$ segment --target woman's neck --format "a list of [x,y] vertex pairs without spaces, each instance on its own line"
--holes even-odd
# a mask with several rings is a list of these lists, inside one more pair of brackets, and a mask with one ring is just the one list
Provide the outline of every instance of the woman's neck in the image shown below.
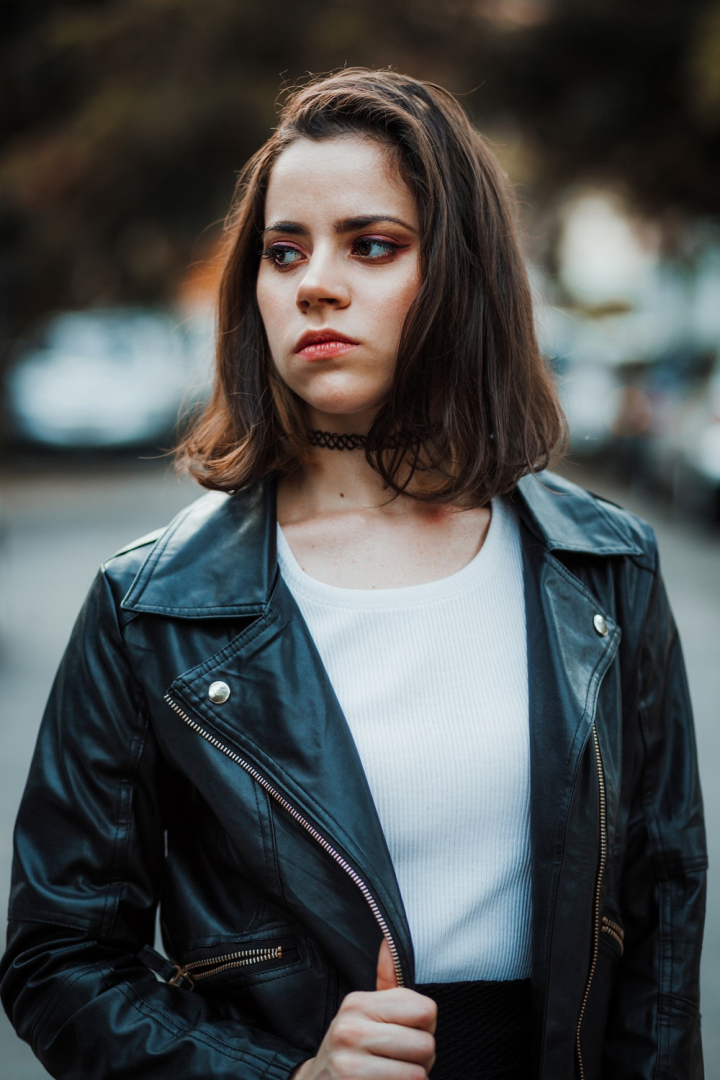
[[392,497],[361,451],[337,451],[314,448],[310,461],[297,473],[282,479],[278,485],[278,521],[298,563],[308,575],[328,584],[354,589],[393,588],[419,584],[447,577],[461,569],[476,555],[483,542],[490,520],[490,509],[472,509],[458,514],[452,506],[424,502],[409,496]]
[[278,486],[278,518],[281,525],[326,514],[346,511],[378,509],[386,513],[400,510],[400,505],[417,501],[402,496],[393,500],[376,472],[368,464],[363,450],[335,450],[313,447],[309,459],[299,471],[281,480]]

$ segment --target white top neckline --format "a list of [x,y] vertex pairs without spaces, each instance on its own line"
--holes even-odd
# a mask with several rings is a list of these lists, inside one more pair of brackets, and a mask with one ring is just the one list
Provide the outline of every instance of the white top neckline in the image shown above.
[[277,528],[278,555],[283,575],[291,583],[293,591],[299,591],[320,602],[335,606],[373,608],[407,608],[450,599],[480,584],[492,572],[507,541],[508,520],[509,510],[500,499],[492,499],[491,520],[482,546],[469,563],[451,575],[428,582],[394,588],[366,589],[342,587],[322,582],[306,573],[298,563],[279,524]]

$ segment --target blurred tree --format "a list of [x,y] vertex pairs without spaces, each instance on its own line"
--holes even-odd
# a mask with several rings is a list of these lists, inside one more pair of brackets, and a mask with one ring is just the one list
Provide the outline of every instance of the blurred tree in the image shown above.
[[0,234],[6,254],[0,261],[7,327],[14,333],[47,308],[122,301],[151,302],[172,296],[189,263],[202,258],[216,232],[206,226],[223,216],[238,167],[265,137],[276,117],[275,102],[280,83],[350,63],[395,67],[444,84],[461,95],[477,122],[488,131],[514,133],[525,148],[525,175],[535,199],[548,200],[568,183],[583,179],[613,180],[652,213],[717,214],[720,202],[720,0],[492,0],[273,0],[265,4],[250,0],[4,0],[0,67]]

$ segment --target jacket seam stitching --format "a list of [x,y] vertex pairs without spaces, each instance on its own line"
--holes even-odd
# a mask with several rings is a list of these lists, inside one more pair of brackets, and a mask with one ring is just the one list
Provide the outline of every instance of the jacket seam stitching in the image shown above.
[[[640,804],[643,823],[648,839],[656,887],[661,889],[661,880],[665,880],[669,877],[664,849],[656,844],[654,827],[654,815],[648,810],[652,794],[648,791],[647,766],[647,746],[645,726],[645,720],[648,710],[642,676],[642,667],[640,663],[639,670],[641,684],[638,705],[638,725],[643,751],[643,759],[640,783]],[[657,556],[653,586],[648,597],[640,638],[640,656],[644,645],[653,599],[660,584],[657,572]],[[658,865],[662,866],[662,879],[658,875]]]
[[[127,849],[130,837],[132,803],[137,773],[145,744],[146,724],[137,725],[138,719],[143,716],[142,705],[142,689],[134,673],[126,642],[122,633],[117,609],[107,576],[103,574],[103,585],[108,594],[119,644],[134,688],[135,710],[132,738],[122,766],[115,803],[114,819],[115,823],[112,854],[110,860],[110,878],[104,900],[101,919],[101,936],[105,933],[112,936],[124,882],[123,873],[127,859]],[[125,841],[121,844],[120,835],[124,824],[126,831]]]
[[[73,929],[86,930],[90,931],[97,930],[99,934],[101,928],[101,920],[96,919],[86,920],[73,916],[67,916],[58,911],[35,908],[31,914],[24,913],[20,916],[13,914],[11,908],[8,921],[14,924],[21,925],[25,923],[31,923],[40,925],[69,927]],[[48,916],[45,919],[39,916]]]
[[61,998],[68,989],[91,971],[100,969],[100,965],[93,963],[83,965],[78,969],[71,970],[69,974],[63,979],[55,989],[34,1023],[30,1041],[33,1051],[37,1055],[37,1041],[45,1025],[49,1023],[60,1003]]
[[[119,856],[120,860],[117,873],[117,883],[115,887],[115,909],[112,914],[109,931],[111,937],[114,933],[115,923],[123,890],[126,884],[125,877],[132,827],[132,810],[137,777],[145,748],[148,729],[148,721],[143,708],[139,705],[135,717],[141,722],[134,735],[127,760],[132,763],[130,774],[121,784],[121,813],[124,809],[124,821],[118,821],[116,836],[116,848],[121,829],[125,827],[125,836]],[[137,752],[134,751],[137,743]]]
[[[266,870],[269,878],[277,884],[282,899],[285,904],[286,900],[282,881],[276,847],[274,823],[268,793],[259,784],[254,783],[255,798]],[[268,837],[266,841],[262,820],[263,808],[267,815],[267,827]]]
[[[661,957],[660,1000],[658,1007],[658,1017],[659,1021],[662,1014],[662,989],[665,978],[669,977],[670,987],[672,983],[673,972],[675,968],[675,943],[672,928],[674,924],[673,901],[673,890],[669,888],[667,882],[661,882],[659,886],[660,892],[666,900],[669,909],[668,913],[669,919],[669,933],[665,933],[665,937],[668,943],[668,957],[664,956],[662,950],[660,950]],[[669,1069],[671,1051],[669,1034],[668,1030],[664,1034],[664,1072],[667,1076]],[[661,937],[664,929],[663,925],[665,921],[665,904],[662,904],[662,910]],[[671,1010],[668,1008],[668,1020],[672,1019]]]
[[215,604],[210,604],[199,606],[170,606],[150,604],[144,605],[134,602],[130,610],[140,613],[152,613],[192,617],[213,612],[225,613],[230,612],[242,614],[261,614],[265,609],[265,604],[253,601],[246,603],[239,602],[225,605]]
[[[639,781],[641,817],[651,855],[651,860],[658,905],[657,961],[659,976],[656,989],[656,1035],[659,1051],[653,1071],[653,1080],[661,1080],[662,1072],[666,1072],[668,1040],[664,1040],[664,1047],[661,1041],[664,1027],[662,982],[666,968],[662,944],[666,937],[665,931],[664,882],[658,875],[658,861],[665,867],[665,852],[656,848],[654,833],[650,826],[648,807],[647,776],[647,745],[643,718],[647,711],[642,676],[642,666],[638,665],[641,683],[638,704],[638,723],[639,735],[643,750],[643,756]],[[654,564],[652,572],[653,581],[648,596],[640,633],[638,658],[642,656],[654,596],[660,584],[658,572],[659,566],[659,555],[656,546],[654,556]],[[672,949],[671,939],[668,947]]]
[[234,1060],[242,1062],[247,1059],[254,1059],[264,1067],[264,1075],[270,1067],[274,1065],[278,1056],[275,1052],[270,1062],[259,1054],[250,1049],[238,1050],[205,1030],[180,1023],[177,1016],[168,1013],[157,1005],[148,1003],[130,983],[120,982],[115,985],[131,1006],[141,1013],[154,1019],[172,1035],[188,1035]]

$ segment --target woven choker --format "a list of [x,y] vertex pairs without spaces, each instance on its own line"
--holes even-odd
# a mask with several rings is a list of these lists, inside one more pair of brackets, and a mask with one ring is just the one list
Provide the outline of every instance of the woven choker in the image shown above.
[[310,445],[336,450],[349,450],[364,449],[366,445],[366,436],[359,434],[351,434],[333,433],[310,428],[307,432],[307,438]]
[[[350,450],[365,449],[367,442],[367,436],[360,434],[333,433],[310,428],[306,433],[309,444],[333,450]],[[386,444],[387,449],[395,449],[399,444],[399,437],[392,437]]]

